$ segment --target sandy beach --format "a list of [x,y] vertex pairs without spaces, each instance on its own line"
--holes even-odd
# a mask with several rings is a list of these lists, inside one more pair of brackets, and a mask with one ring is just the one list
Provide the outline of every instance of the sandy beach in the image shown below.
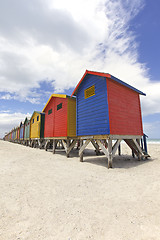
[[71,157],[67,159],[64,152],[58,151],[54,156],[51,152],[32,148],[8,142],[0,141],[0,187],[1,191],[0,198],[0,240],[85,240],[89,239],[100,240],[160,240],[160,144],[149,144],[148,149],[152,159],[139,161],[132,158],[130,149],[124,144],[122,144],[122,157],[117,156],[113,161],[113,168],[108,170],[105,156],[96,156],[94,152],[90,149],[85,152],[83,164],[79,160],[78,153],[76,150],[71,153]]

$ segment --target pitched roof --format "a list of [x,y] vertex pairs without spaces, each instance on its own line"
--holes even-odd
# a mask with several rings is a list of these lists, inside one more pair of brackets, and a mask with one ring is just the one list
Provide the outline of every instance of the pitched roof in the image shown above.
[[123,81],[115,77],[108,73],[95,72],[93,71],[86,70],[85,74],[83,76],[77,85],[73,92],[71,96],[72,98],[73,94],[75,97],[80,86],[84,79],[85,79],[86,75],[95,75],[105,77],[110,79],[120,84],[125,86],[126,87],[127,87],[141,95],[146,95],[146,94],[137,89]]
[[30,121],[30,118],[26,117],[24,123],[25,124],[27,120]]
[[45,113],[38,111],[34,111],[30,119],[30,121],[35,113],[41,114],[45,114]]
[[70,98],[70,96],[63,94],[52,94],[46,104],[42,111],[43,113],[45,109],[50,101],[52,97],[65,98]]

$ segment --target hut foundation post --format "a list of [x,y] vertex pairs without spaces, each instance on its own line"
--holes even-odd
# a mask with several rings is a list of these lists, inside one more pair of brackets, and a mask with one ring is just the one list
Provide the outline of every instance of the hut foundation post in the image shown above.
[[70,140],[67,140],[66,149],[66,155],[68,159],[69,157],[69,152]]
[[45,151],[47,151],[47,147],[49,142],[49,140],[47,140],[44,147],[45,149]]
[[53,140],[53,154],[55,154],[56,144],[56,140],[54,138]]
[[[72,149],[73,149],[76,144],[77,140],[75,138],[72,142],[70,140],[67,140],[67,153],[66,151],[67,157],[69,157],[69,154]],[[72,143],[70,145],[70,142]],[[69,143],[68,143],[68,142],[69,142]]]
[[112,141],[110,138],[108,141],[108,169],[111,168],[112,168],[112,157],[113,159],[112,154]]
[[138,159],[139,161],[142,160],[143,151],[142,150],[140,146],[140,139],[135,139],[137,140],[133,140],[137,148],[138,152]]
[[84,149],[82,150],[81,150],[83,146],[83,140],[80,140],[80,151],[79,149],[80,162],[83,162],[83,153]]
[[41,150],[42,147],[42,143],[40,139],[38,141],[38,145]]
[[132,157],[134,153],[134,155],[137,155],[138,159],[139,160],[141,160],[143,155],[143,152],[140,146],[140,142],[139,138],[137,142],[137,139],[124,139],[128,146],[132,149]]
[[119,145],[118,148],[118,155],[121,156],[121,145]]
[[95,142],[97,141],[91,140],[92,145],[95,147],[96,155],[99,155],[100,154],[99,145]]

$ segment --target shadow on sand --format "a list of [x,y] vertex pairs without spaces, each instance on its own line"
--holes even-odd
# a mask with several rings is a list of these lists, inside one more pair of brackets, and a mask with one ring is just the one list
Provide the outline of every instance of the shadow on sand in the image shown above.
[[[136,167],[143,164],[146,164],[154,160],[150,158],[139,161],[137,157],[134,158],[130,155],[124,155],[118,156],[120,155],[115,155],[115,156],[113,159],[113,168],[123,168],[127,169]],[[107,168],[108,166],[108,164],[106,156],[101,152],[99,156],[96,156],[96,154],[94,150],[92,149],[85,149],[84,153],[84,157],[83,161],[85,164],[85,162],[96,165],[101,166]],[[70,152],[70,158],[78,157],[77,158],[78,161],[79,159],[78,150],[76,149],[75,149]],[[56,153],[54,154],[59,154],[63,156],[67,155],[66,154],[64,149],[56,149]],[[49,150],[47,151],[51,151],[53,150]]]

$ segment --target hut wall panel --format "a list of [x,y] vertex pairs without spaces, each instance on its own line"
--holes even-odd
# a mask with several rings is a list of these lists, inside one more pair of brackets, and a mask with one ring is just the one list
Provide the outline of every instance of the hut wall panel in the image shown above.
[[24,140],[29,140],[30,136],[30,120],[27,119],[24,124]]
[[15,140],[19,139],[18,138],[18,129],[16,127],[15,134]]
[[[67,98],[55,98],[55,110],[54,127],[54,136],[57,137],[67,136]],[[62,102],[62,108],[58,110],[57,109],[57,105],[61,104]]]
[[[77,127],[76,125],[77,130],[77,134],[78,136],[83,135],[94,135],[109,134],[110,130],[109,129],[109,120],[108,111],[107,90],[106,79],[107,78],[93,75],[88,75],[82,83],[77,95]],[[86,99],[85,100],[84,94],[84,90],[92,86],[93,85],[95,85],[95,95],[92,96]]]
[[[31,140],[33,137],[33,139],[36,138],[40,138],[40,128],[41,120],[40,122],[41,117],[40,114],[35,112],[31,119],[31,124],[30,122],[31,126],[30,132],[31,130],[30,135]],[[39,116],[39,121],[37,121],[37,116]],[[33,124],[33,120],[34,118],[34,122]]]
[[140,102],[139,98],[139,94],[129,89],[128,88],[110,80],[111,79],[107,79],[108,98],[109,112],[110,132],[111,134],[128,135],[143,135],[142,123],[141,114]]
[[18,127],[17,134],[17,138],[19,141],[20,137],[20,127]]
[[68,111],[67,109],[68,114],[67,127],[68,131],[67,135],[70,137],[72,137],[76,136],[76,99],[74,99],[68,98]]
[[45,118],[45,114],[41,114],[40,117],[41,115],[40,129],[40,138],[44,138],[44,128]]
[[23,140],[24,136],[24,125],[22,125],[20,129],[20,140]]
[[[44,132],[44,138],[51,137],[55,136],[54,135],[54,119],[55,103],[55,98],[51,98],[51,99],[46,108],[45,109],[45,117]],[[52,113],[48,114],[48,111],[51,110],[52,108]]]

